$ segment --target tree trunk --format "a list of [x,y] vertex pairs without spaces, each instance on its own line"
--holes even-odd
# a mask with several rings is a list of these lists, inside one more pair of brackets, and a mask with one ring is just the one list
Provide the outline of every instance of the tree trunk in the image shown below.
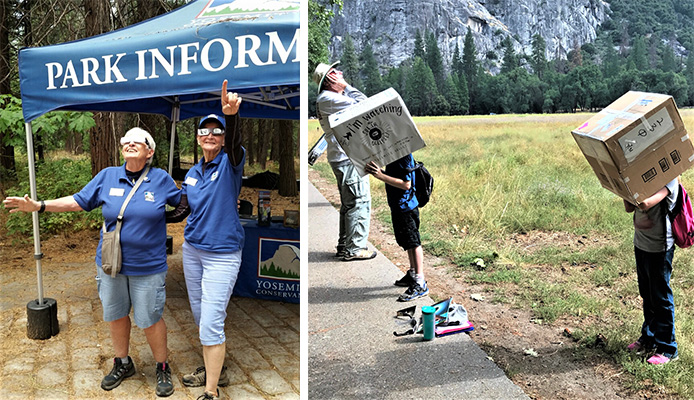
[[289,120],[281,120],[278,124],[279,137],[281,141],[280,146],[279,175],[279,188],[278,193],[282,196],[296,196],[298,192],[296,182],[296,176],[294,162],[293,140],[294,122]]
[[[10,49],[9,36],[10,32],[9,25],[10,16],[12,11],[9,2],[3,0],[0,3],[0,95],[7,94],[11,94],[11,87],[10,83],[11,79],[10,72]],[[14,147],[10,145],[2,145],[0,139],[0,176],[5,177],[4,171],[8,171],[13,177],[16,173],[16,167],[14,153]],[[11,132],[0,132],[0,138],[11,134]],[[4,106],[2,103],[0,106]]]
[[264,119],[259,119],[258,122],[257,145],[256,161],[264,171],[266,167],[267,155],[268,144],[267,146],[267,133],[269,128],[268,120]]
[[245,143],[246,153],[246,164],[251,166],[254,162],[255,158],[254,148],[255,128],[256,120],[252,119],[244,118],[242,121],[242,125],[243,143]]
[[[119,159],[118,151],[118,147],[113,127],[116,122],[113,119],[112,114],[100,112],[94,114],[94,120],[97,125],[90,130],[90,144],[92,175],[95,176],[98,172],[107,167],[116,165]],[[111,30],[111,25],[109,16],[110,4],[109,0],[84,0],[83,4],[85,13],[85,35],[88,37],[100,34]]]
[[[280,157],[280,142],[281,140],[279,136],[280,134],[279,129],[273,129],[271,134],[272,140],[271,144],[272,142],[270,153],[270,160],[275,161],[279,161]],[[274,122],[273,125],[275,125]]]

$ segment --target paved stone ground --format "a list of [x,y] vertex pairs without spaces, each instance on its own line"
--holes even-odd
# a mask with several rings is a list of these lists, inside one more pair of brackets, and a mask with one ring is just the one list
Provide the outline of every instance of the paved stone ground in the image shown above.
[[[44,296],[57,300],[60,333],[47,340],[31,340],[26,337],[26,304],[37,297],[35,271],[12,265],[0,265],[0,399],[154,399],[156,380],[153,357],[142,330],[133,326],[130,352],[137,369],[137,374],[127,379],[117,388],[107,392],[100,388],[100,380],[111,368],[113,355],[108,326],[102,319],[102,312],[94,281],[93,263],[43,266]],[[229,386],[221,389],[222,398],[237,399],[298,399],[300,387],[300,305],[245,298],[232,297],[226,322],[227,344],[226,364],[231,381]],[[203,388],[187,388],[181,384],[181,376],[203,364],[202,353],[186,294],[179,247],[169,259],[169,273],[167,279],[167,298],[164,318],[168,328],[169,360],[172,368],[175,391],[169,399],[194,399],[203,393]]]

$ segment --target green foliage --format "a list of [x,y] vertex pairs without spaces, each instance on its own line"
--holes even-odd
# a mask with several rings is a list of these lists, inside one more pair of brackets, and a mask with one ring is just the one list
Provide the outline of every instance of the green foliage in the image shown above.
[[430,30],[426,35],[426,39],[425,43],[426,47],[426,52],[425,59],[427,64],[432,71],[438,90],[441,91],[443,88],[445,77],[442,55],[441,54],[435,34]]
[[339,12],[342,8],[342,0],[329,0],[321,4],[316,0],[309,0],[308,5],[309,25],[308,38],[309,72],[313,72],[316,66],[321,62],[328,63],[329,59],[328,44],[330,37],[330,30],[331,20],[334,15],[335,9]]
[[4,145],[21,146],[24,141],[23,137],[24,129],[24,123],[21,105],[21,100],[11,95],[0,95],[0,104],[4,104],[0,109],[0,131],[2,134],[0,144]]
[[[92,179],[89,159],[76,160],[68,159],[59,159],[61,160],[41,162],[36,164],[37,195],[39,199],[53,199],[71,195],[78,192]],[[66,230],[75,231],[91,228],[98,228],[102,221],[100,208],[89,212],[44,213],[39,215],[41,234],[55,234]],[[28,239],[32,232],[31,214],[23,213],[11,213],[8,219],[7,225],[8,233],[14,237]],[[7,190],[7,196],[22,196],[30,192],[27,168],[18,169],[18,179],[21,183]]]
[[383,90],[383,86],[378,65],[373,53],[372,47],[368,42],[364,47],[361,54],[360,60],[363,67],[361,76],[363,77],[364,87],[364,95],[371,96]]
[[361,68],[358,57],[357,57],[352,39],[349,35],[345,35],[342,55],[340,58],[341,63],[340,68],[344,74],[344,78],[353,86],[357,88],[362,88],[363,86],[360,75]]

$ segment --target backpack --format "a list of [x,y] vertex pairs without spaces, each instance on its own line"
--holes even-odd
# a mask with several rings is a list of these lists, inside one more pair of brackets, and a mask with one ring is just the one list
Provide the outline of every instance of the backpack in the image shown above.
[[674,207],[672,211],[668,212],[671,222],[672,234],[676,245],[681,248],[686,248],[692,246],[694,243],[694,214],[689,197],[683,186],[679,183],[679,193]]
[[434,179],[422,162],[415,162],[415,167],[406,169],[409,173],[414,171],[414,177],[415,195],[419,203],[418,207],[424,207],[429,201],[433,191]]

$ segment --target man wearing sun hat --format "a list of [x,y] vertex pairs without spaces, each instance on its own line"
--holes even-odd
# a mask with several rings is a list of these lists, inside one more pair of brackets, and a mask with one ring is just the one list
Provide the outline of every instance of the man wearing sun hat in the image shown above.
[[350,106],[366,99],[365,95],[345,81],[342,72],[335,68],[339,61],[330,65],[321,63],[316,67],[313,73],[313,79],[318,85],[318,96],[316,100],[316,111],[327,142],[327,156],[336,178],[341,201],[340,216],[339,237],[336,256],[345,261],[369,259],[376,257],[376,252],[368,250],[367,243],[370,224],[371,199],[368,175],[362,178],[357,172],[350,160],[338,143],[328,121],[329,116],[345,109]]

